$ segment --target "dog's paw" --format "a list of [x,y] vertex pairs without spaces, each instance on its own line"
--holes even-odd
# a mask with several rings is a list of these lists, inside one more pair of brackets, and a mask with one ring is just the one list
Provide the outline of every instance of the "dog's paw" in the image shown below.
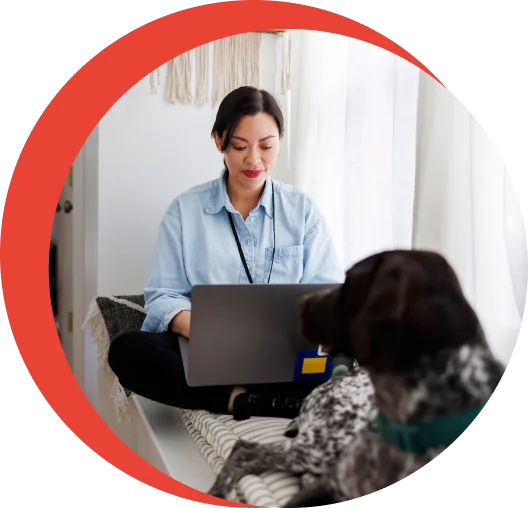
[[227,494],[223,489],[218,486],[213,486],[207,493],[207,494],[212,496],[218,498],[226,500],[227,498]]
[[236,442],[236,443],[233,448],[233,450],[237,450],[241,449],[246,450],[253,450],[257,449],[261,446],[259,442],[248,441],[241,439]]

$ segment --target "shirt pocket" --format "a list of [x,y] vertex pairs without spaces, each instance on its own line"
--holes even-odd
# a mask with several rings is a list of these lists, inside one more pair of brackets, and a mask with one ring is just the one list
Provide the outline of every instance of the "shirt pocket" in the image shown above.
[[[297,283],[301,280],[303,272],[303,259],[304,245],[295,245],[293,246],[284,246],[276,247],[274,257],[273,254],[273,248],[266,248],[265,253],[265,257],[264,282],[267,282],[270,271],[272,268],[270,283]],[[272,255],[273,257],[273,267],[272,264]]]

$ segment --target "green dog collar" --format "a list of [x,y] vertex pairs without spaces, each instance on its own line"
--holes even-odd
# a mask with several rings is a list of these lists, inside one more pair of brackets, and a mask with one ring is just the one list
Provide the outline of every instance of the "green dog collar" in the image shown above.
[[393,445],[405,453],[410,453],[419,454],[436,447],[450,445],[463,433],[476,417],[485,405],[485,402],[475,407],[445,416],[436,420],[415,425],[401,423],[388,418],[380,412],[377,419],[378,433],[382,440]]

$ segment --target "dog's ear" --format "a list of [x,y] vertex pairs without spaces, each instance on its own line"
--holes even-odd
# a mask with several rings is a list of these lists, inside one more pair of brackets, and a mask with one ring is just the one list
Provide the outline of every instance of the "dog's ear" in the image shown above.
[[380,253],[368,257],[358,262],[347,271],[345,281],[342,287],[339,299],[339,303],[340,311],[350,316],[355,316],[365,302],[371,290],[372,285],[378,270],[383,261],[384,253]]
[[398,347],[395,340],[399,334],[406,309],[412,282],[410,273],[401,266],[395,264],[387,267],[387,256],[383,257],[380,256],[368,282],[368,286],[363,293],[363,301],[359,311],[350,324],[350,336],[356,358],[360,364],[371,365],[374,361],[378,362],[385,356],[394,354],[390,351]]
[[378,253],[365,258],[355,264],[347,271],[345,280],[342,286],[337,300],[336,317],[341,323],[343,333],[339,334],[339,341],[336,348],[339,352],[352,359],[358,359],[359,351],[355,350],[360,346],[354,324],[360,321],[363,314],[363,309],[369,298],[376,275],[383,262],[384,253]]

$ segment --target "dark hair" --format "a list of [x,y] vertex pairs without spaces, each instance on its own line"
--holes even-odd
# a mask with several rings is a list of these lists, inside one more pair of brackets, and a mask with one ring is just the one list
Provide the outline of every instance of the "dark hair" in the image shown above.
[[284,133],[284,121],[281,109],[277,101],[269,92],[249,86],[242,86],[229,93],[222,101],[219,107],[211,135],[217,134],[222,140],[221,152],[225,152],[229,145],[234,132],[241,118],[245,116],[253,116],[259,113],[266,113],[270,115],[274,118],[281,138]]

